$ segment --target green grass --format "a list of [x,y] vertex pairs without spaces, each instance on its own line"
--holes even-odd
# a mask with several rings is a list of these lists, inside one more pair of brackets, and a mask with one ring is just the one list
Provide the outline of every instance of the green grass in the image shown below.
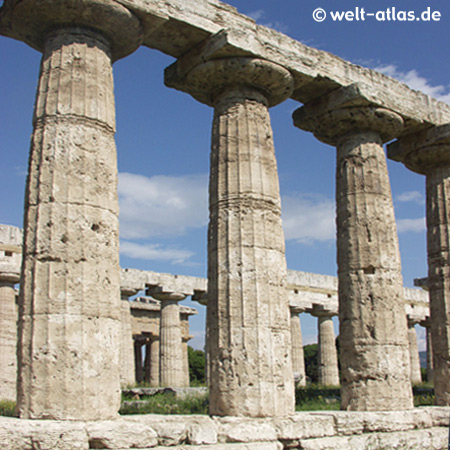
[[0,416],[16,417],[15,416],[15,408],[16,404],[14,401],[8,400],[0,400]]
[[134,414],[179,414],[183,415],[194,414],[208,414],[208,394],[200,395],[189,395],[182,398],[178,398],[173,395],[167,394],[157,394],[153,396],[142,397],[140,401],[135,404],[123,404],[119,412],[121,415]]
[[[195,414],[208,415],[208,394],[196,395],[190,395],[181,398],[177,397],[173,394],[165,394],[161,393],[153,396],[142,396],[139,401],[134,404],[127,403],[136,400],[131,396],[123,396],[122,401],[122,406],[119,412],[123,415],[132,414],[177,414],[184,415]],[[307,387],[300,387],[296,389],[296,411],[313,411],[340,410],[340,393],[338,387],[332,387],[328,388],[315,385],[311,385]],[[428,383],[424,383],[413,388],[414,394],[414,406],[431,406],[434,402],[434,394]],[[0,416],[4,416],[15,417],[15,402],[7,400],[0,400]]]

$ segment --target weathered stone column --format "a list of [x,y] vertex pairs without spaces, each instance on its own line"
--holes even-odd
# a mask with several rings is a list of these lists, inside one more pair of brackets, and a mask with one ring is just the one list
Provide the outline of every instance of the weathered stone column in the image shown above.
[[292,361],[294,376],[294,380],[297,386],[306,386],[306,380],[304,355],[301,326],[301,323],[299,315],[303,310],[290,307],[291,317],[291,329],[292,351]]
[[142,349],[143,343],[141,338],[140,340],[140,336],[135,336],[134,341],[134,347],[135,367],[135,371],[136,383],[139,383],[138,384],[143,382],[143,364]]
[[408,335],[410,354],[411,381],[412,385],[418,384],[422,382],[419,353],[417,342],[417,336],[415,326],[418,322],[412,319],[408,319]]
[[156,299],[161,301],[160,332],[160,363],[159,367],[160,373],[160,385],[171,387],[184,387],[182,347],[182,339],[180,323],[180,308],[178,302],[185,299],[186,295],[179,293],[151,292],[151,295]]
[[159,336],[152,336],[150,344],[150,384],[152,387],[156,387],[160,386],[159,375],[160,377],[160,343]]
[[280,103],[292,93],[292,77],[287,70],[273,63],[259,59],[235,57],[208,61],[193,68],[181,78],[176,70],[184,68],[175,64],[166,73],[166,85],[190,92],[196,99],[215,107],[212,135],[209,209],[210,215],[208,246],[208,340],[210,392],[210,415],[254,416],[258,417],[287,415],[294,411],[294,383],[291,358],[290,317],[286,284],[286,267],[280,209],[279,184],[268,107]]
[[337,386],[340,384],[339,377],[338,356],[337,355],[336,340],[331,311],[321,310],[318,308],[314,308],[314,312],[310,313],[318,318],[318,358],[319,380],[319,384],[326,386]]
[[136,289],[121,287],[121,328],[120,351],[119,361],[121,386],[133,385],[136,380],[134,354],[134,344],[132,332],[130,304],[129,297],[137,293]]
[[337,90],[306,105],[294,113],[294,124],[300,128],[313,132],[319,140],[337,147],[336,191],[337,213],[337,250],[339,291],[339,304],[342,399],[341,408],[351,410],[395,410],[412,408],[412,396],[410,378],[409,350],[399,249],[389,180],[383,147],[383,143],[399,135],[403,125],[403,119],[391,111],[373,106],[360,96],[358,84]]
[[194,337],[189,335],[190,336],[183,336],[182,339],[182,347],[183,369],[183,386],[188,387],[190,386],[189,360],[188,353],[188,342]]
[[2,22],[9,24],[1,30],[7,35],[23,41],[43,52],[34,116],[34,130],[31,145],[28,180],[26,189],[22,283],[19,303],[18,374],[17,410],[21,418],[98,420],[116,417],[120,402],[119,342],[120,332],[120,279],[118,251],[118,216],[116,151],[114,139],[115,127],[112,62],[134,51],[141,42],[141,22],[128,10],[113,0],[85,0],[82,6],[75,0],[9,0],[2,7]]
[[16,293],[15,284],[19,282],[20,278],[20,272],[22,245],[22,231],[18,228],[6,225],[0,225],[0,400],[16,400],[16,394],[17,365],[16,356],[17,328],[17,318],[18,314],[16,302]]
[[146,383],[150,383],[151,377],[151,342],[149,338],[146,342],[145,347],[144,371],[144,382]]
[[394,143],[389,146],[389,158],[403,162],[407,168],[415,172],[426,175],[426,197],[428,268],[428,286],[430,302],[431,331],[433,346],[433,356],[434,386],[437,405],[450,406],[450,215],[449,211],[450,199],[450,123],[411,135]]
[[421,326],[425,327],[426,331],[426,343],[427,361],[426,359],[427,365],[427,381],[433,381],[433,354],[432,345],[431,326],[431,322],[429,316],[426,320],[421,322]]

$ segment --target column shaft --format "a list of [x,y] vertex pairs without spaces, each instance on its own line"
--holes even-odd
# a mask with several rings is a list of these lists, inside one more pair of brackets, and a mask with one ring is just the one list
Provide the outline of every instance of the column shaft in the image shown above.
[[151,377],[151,344],[152,343],[148,342],[145,345],[145,350],[144,371],[144,382],[146,383],[150,383]]
[[432,342],[431,329],[431,325],[426,327],[426,340],[427,362],[427,381],[433,381],[433,353]]
[[188,340],[184,339],[182,341],[182,348],[183,370],[183,386],[188,387],[190,386],[189,362],[188,351]]
[[450,165],[444,164],[440,167],[436,167],[428,172],[426,179],[427,203],[427,228],[428,262],[429,269],[428,282],[430,297],[431,332],[433,347],[433,368],[434,386],[437,405],[448,406],[450,402],[450,205]]
[[135,370],[136,378],[136,383],[142,383],[143,379],[143,365],[142,348],[142,344],[140,341],[136,340],[134,342]]
[[120,355],[120,375],[121,385],[123,386],[134,385],[136,378],[134,356],[134,346],[133,341],[131,320],[130,303],[127,296],[120,301],[121,309],[121,326]]
[[356,132],[340,141],[337,147],[337,228],[341,357],[342,373],[342,408],[352,410],[385,410],[406,409],[412,407],[412,398],[410,380],[409,350],[400,259],[392,199],[385,157],[380,136],[375,132]]
[[24,259],[19,316],[18,358],[19,362],[18,393],[18,412],[22,418],[83,419],[111,418],[116,416],[120,403],[119,366],[120,306],[120,278],[118,252],[118,212],[113,83],[110,50],[103,38],[94,32],[78,29],[66,29],[52,34],[46,42],[37,94],[26,196]]
[[0,274],[0,400],[16,400],[16,387],[17,371],[16,352],[17,330],[17,317],[16,294],[13,281],[6,280],[2,279],[2,274]]
[[304,355],[301,326],[300,318],[298,314],[299,313],[291,312],[291,329],[292,351],[292,361],[294,376],[295,383],[299,386],[306,386],[306,380]]
[[158,337],[152,337],[150,348],[150,355],[151,359],[150,366],[150,385],[153,387],[160,387],[160,378],[159,380],[160,371],[159,367],[160,363],[160,342]]
[[318,352],[319,384],[326,386],[339,386],[339,374],[337,353],[333,321],[331,316],[318,316],[318,344],[319,350]]
[[208,353],[210,360],[210,414],[218,415],[273,416],[286,414],[293,411],[293,381],[291,357],[285,348],[290,348],[290,322],[286,282],[286,267],[284,251],[284,237],[281,223],[278,179],[269,114],[264,98],[255,91],[249,92],[236,90],[227,92],[216,105],[213,125],[210,186],[210,213],[208,259],[208,316],[209,334]]
[[411,382],[413,385],[418,384],[422,382],[421,370],[420,365],[420,361],[417,342],[417,336],[415,327],[413,322],[408,324],[408,334],[410,354],[411,376]]
[[178,300],[161,300],[161,307],[160,332],[160,380],[161,386],[179,387],[183,387],[184,382],[183,375],[182,345],[180,322],[180,310]]

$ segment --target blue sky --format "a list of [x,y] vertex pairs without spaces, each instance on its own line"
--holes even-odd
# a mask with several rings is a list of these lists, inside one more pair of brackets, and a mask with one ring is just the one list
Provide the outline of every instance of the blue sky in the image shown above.
[[[207,188],[212,110],[183,93],[163,87],[163,71],[174,59],[154,50],[143,48],[114,65],[117,115],[117,135],[121,237],[121,266],[203,277],[206,273]],[[231,0],[231,4],[263,25],[274,28],[310,46],[333,53],[356,64],[378,69],[450,104],[449,53],[450,31],[450,3],[446,0],[339,0],[280,0]],[[334,215],[335,149],[317,141],[312,135],[297,129],[292,125],[291,113],[301,104],[289,100],[271,110],[282,197],[288,268],[332,275],[336,274]],[[0,37],[0,190],[2,197],[0,205],[0,223],[22,226],[23,200],[33,105],[41,55],[22,43]],[[413,286],[413,278],[427,276],[426,256],[424,178],[410,172],[399,163],[388,162],[398,227],[405,286]],[[378,12],[394,6],[399,10],[422,12],[428,7],[442,14],[439,22],[360,21],[332,22],[329,18],[320,24],[313,20],[312,13],[318,6],[329,12],[365,8],[366,12]],[[193,345],[202,347],[204,310],[196,305],[202,313],[192,321]],[[316,322],[310,318],[301,316],[305,342],[316,340]]]

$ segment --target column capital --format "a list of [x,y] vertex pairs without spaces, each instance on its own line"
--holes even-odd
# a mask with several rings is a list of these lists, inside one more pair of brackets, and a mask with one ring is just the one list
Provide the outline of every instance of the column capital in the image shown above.
[[143,33],[140,21],[133,13],[118,2],[113,0],[84,0],[81,6],[79,0],[28,0],[5,0],[0,15],[0,23],[2,27],[2,34],[22,41],[39,51],[43,52],[46,39],[51,32],[63,28],[77,28],[93,30],[99,33],[107,40],[110,46],[113,62],[135,51],[141,44],[143,37]]
[[312,132],[318,140],[333,146],[337,146],[339,142],[347,137],[365,132],[376,132],[379,136],[380,144],[391,140],[400,134],[403,128],[403,120],[401,116],[391,110],[378,106],[363,95],[358,83],[338,89],[331,93],[308,102],[302,107],[293,112],[294,125],[303,130]]
[[15,271],[3,271],[1,272],[0,273],[0,282],[12,283],[14,284],[19,283],[20,279],[20,273]]
[[149,288],[146,293],[156,299],[162,302],[167,301],[180,301],[184,300],[187,296],[186,294],[178,292],[173,292],[163,291],[160,287],[156,286],[155,287]]
[[394,142],[388,145],[388,157],[393,160],[403,163],[408,169],[417,173],[426,175],[434,169],[441,167],[446,167],[450,166],[450,124],[446,124],[437,126],[409,135]]
[[180,73],[177,62],[167,68],[165,72],[165,85],[189,93],[197,100],[210,106],[214,106],[224,93],[235,90],[242,91],[245,97],[255,97],[255,100],[266,103],[270,107],[285,101],[293,92],[293,78],[289,71],[283,67],[270,61],[257,58],[240,56],[234,57],[214,59],[192,67],[186,73]]
[[307,309],[296,306],[291,306],[290,304],[289,308],[292,315],[298,315],[306,311],[306,310]]
[[327,308],[323,305],[318,304],[314,304],[312,309],[309,312],[312,316],[317,317],[332,317],[338,315],[338,312]]

